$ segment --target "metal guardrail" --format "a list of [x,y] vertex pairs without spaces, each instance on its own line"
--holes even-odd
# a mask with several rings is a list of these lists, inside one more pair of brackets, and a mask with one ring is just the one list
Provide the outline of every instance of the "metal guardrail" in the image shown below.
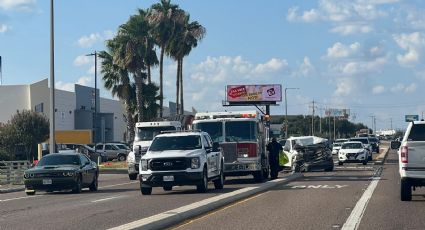
[[30,168],[30,162],[28,161],[0,161],[0,184],[4,185],[5,184],[23,184],[23,175],[25,170],[29,168]]

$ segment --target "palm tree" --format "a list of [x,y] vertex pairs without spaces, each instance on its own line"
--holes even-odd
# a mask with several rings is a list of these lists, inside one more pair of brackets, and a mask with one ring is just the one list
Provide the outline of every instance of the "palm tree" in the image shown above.
[[179,9],[178,5],[171,4],[169,0],[161,0],[161,3],[159,3],[152,5],[149,14],[148,18],[150,23],[152,27],[151,33],[154,38],[156,43],[161,49],[160,54],[160,58],[159,62],[160,68],[160,96],[160,117],[163,117],[163,61],[166,48],[173,37],[176,23],[183,19],[184,12]]
[[102,60],[101,63],[101,72],[103,75],[104,87],[109,90],[110,90],[113,96],[117,96],[123,103],[126,111],[127,129],[129,132],[129,140],[133,142],[135,133],[134,128],[134,112],[135,112],[133,104],[135,104],[135,95],[132,97],[129,73],[127,70],[113,63],[113,55],[112,55],[106,51],[99,52],[99,56]]
[[107,47],[112,50],[113,62],[122,68],[127,69],[133,76],[135,84],[136,90],[137,111],[138,115],[138,122],[143,121],[143,113],[142,86],[147,76],[145,72],[147,64],[144,59],[150,51],[146,43],[146,37],[148,36],[149,26],[148,22],[146,19],[145,14],[142,14],[143,10],[139,10],[139,14],[134,15],[124,24],[119,27],[118,34],[112,39],[107,41]]
[[184,21],[176,27],[176,31],[175,35],[167,48],[172,57],[177,61],[177,68],[176,91],[177,113],[180,114],[184,114],[184,109],[183,86],[183,60],[185,56],[189,55],[192,49],[193,48],[197,47],[199,41],[202,40],[206,33],[206,29],[196,21],[190,23],[190,15],[185,13]]

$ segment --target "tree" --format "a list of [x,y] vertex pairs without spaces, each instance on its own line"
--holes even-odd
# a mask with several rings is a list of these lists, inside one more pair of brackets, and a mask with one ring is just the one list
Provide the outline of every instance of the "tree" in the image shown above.
[[166,48],[174,35],[176,25],[183,20],[184,15],[177,5],[171,4],[169,0],[161,0],[161,3],[159,3],[152,5],[148,16],[149,22],[151,26],[151,32],[152,36],[155,40],[156,44],[160,47],[160,58],[159,62],[160,68],[160,84],[159,88],[160,92],[160,117],[163,117],[163,61],[166,50]]
[[113,63],[113,55],[112,55],[106,51],[99,52],[99,56],[102,60],[101,65],[101,72],[103,75],[104,87],[109,90],[110,90],[113,96],[117,96],[123,103],[126,111],[127,129],[129,132],[129,140],[133,142],[135,133],[134,127],[135,127],[134,117],[135,107],[131,104],[135,104],[135,93],[132,93],[133,89],[131,87],[129,74],[127,70]]
[[177,113],[180,114],[184,114],[184,108],[183,85],[183,61],[184,57],[189,55],[192,49],[193,48],[197,47],[199,41],[204,37],[206,33],[206,29],[202,26],[196,21],[190,23],[190,15],[183,12],[184,16],[180,24],[177,24],[174,36],[168,45],[167,49],[172,57],[177,61],[176,93]]
[[17,152],[20,147],[24,153],[27,160],[32,160],[36,155],[36,150],[37,144],[47,140],[49,136],[49,122],[47,118],[42,114],[32,111],[26,110],[19,111],[1,128],[0,137],[0,143],[2,143],[4,149],[8,152],[14,154],[10,159],[14,159]]
[[147,64],[146,65],[145,58],[150,51],[148,51],[148,47],[146,43],[146,37],[148,37],[149,25],[143,10],[139,10],[139,14],[134,15],[124,24],[120,26],[117,36],[112,39],[107,41],[107,46],[112,52],[113,58],[113,62],[122,68],[127,70],[134,75],[133,76],[136,88],[137,113],[139,114],[138,121],[143,121],[143,115],[142,86],[147,76],[145,72]]

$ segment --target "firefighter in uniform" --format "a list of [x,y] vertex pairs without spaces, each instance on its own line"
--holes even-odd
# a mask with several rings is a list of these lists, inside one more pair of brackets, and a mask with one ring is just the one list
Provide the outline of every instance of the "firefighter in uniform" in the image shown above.
[[271,142],[267,145],[267,149],[269,152],[269,157],[270,173],[271,179],[276,179],[278,175],[279,169],[279,153],[282,149],[282,145],[279,143],[277,141],[275,137],[273,137]]

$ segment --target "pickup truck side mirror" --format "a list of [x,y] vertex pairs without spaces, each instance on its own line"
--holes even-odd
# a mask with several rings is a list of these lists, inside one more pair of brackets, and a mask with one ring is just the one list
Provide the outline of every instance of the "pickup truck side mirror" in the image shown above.
[[222,150],[220,148],[220,146],[218,142],[213,142],[212,151],[215,152]]
[[138,147],[139,155],[143,154],[142,153],[142,148],[140,144]]
[[392,148],[390,149],[397,149],[401,146],[401,142],[399,141],[391,141],[390,147]]

